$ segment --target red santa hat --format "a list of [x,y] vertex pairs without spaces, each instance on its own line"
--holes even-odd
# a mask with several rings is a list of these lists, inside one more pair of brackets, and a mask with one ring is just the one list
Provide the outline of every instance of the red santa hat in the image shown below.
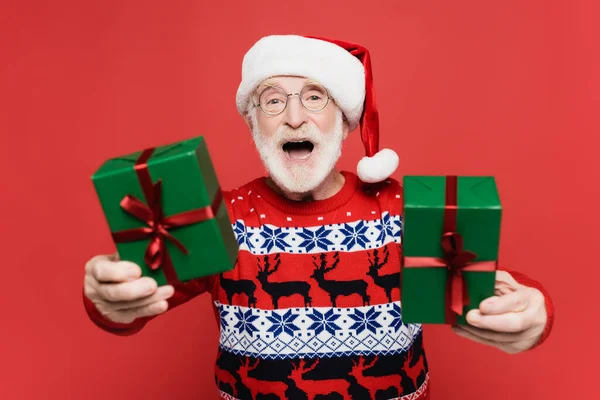
[[249,101],[256,87],[264,80],[277,75],[292,75],[305,77],[320,82],[329,92],[346,117],[351,132],[360,124],[361,128],[361,137],[366,154],[357,165],[358,176],[364,182],[379,182],[388,178],[396,170],[399,160],[398,156],[393,150],[385,149],[379,150],[379,118],[374,95],[370,56],[369,51],[362,46],[342,41],[309,36],[285,35],[275,35],[262,38],[245,54],[242,65],[242,80],[237,91],[236,102],[238,111],[242,116],[246,113]]

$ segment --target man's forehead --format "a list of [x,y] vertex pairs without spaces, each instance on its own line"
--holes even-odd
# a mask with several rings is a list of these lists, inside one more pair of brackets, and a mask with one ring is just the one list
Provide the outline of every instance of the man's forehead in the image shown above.
[[266,87],[282,87],[286,85],[285,78],[293,77],[294,78],[298,78],[303,85],[313,85],[311,84],[322,85],[319,81],[309,78],[296,76],[275,76],[277,77],[272,77],[265,80],[260,83],[258,87],[259,90]]

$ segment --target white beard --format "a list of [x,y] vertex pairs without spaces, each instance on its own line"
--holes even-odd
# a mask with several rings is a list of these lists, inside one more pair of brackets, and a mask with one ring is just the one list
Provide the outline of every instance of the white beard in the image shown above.
[[[335,123],[332,132],[324,134],[311,122],[304,124],[297,130],[283,124],[271,138],[265,138],[259,130],[256,116],[257,108],[249,112],[252,124],[252,133],[256,147],[271,179],[285,192],[302,194],[309,192],[320,186],[334,168],[341,154],[343,131],[343,115],[341,110],[337,109]],[[285,142],[300,139],[312,141],[314,148],[306,162],[298,163],[291,162],[282,147]]]

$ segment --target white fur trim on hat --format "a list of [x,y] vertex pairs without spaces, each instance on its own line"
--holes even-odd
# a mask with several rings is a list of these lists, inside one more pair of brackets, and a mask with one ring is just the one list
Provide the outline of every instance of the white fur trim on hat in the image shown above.
[[321,40],[294,35],[275,35],[262,38],[248,51],[244,57],[242,65],[242,80],[237,91],[236,100],[238,112],[243,115],[247,109],[248,103],[254,91],[262,81],[271,77],[285,75],[301,76],[318,81],[327,89],[346,117],[351,131],[358,126],[362,114],[365,96],[365,74],[363,65],[357,58],[341,47],[335,44]]
[[361,181],[371,183],[380,182],[390,177],[399,165],[399,158],[397,153],[390,149],[384,148],[371,157],[363,157],[359,162],[357,166],[357,172]]

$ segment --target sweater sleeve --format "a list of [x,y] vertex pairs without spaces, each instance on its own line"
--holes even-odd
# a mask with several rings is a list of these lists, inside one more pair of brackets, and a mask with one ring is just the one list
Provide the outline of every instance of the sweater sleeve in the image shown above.
[[[127,324],[119,323],[111,321],[99,312],[94,303],[83,294],[83,299],[84,307],[89,317],[93,323],[104,331],[120,336],[127,336],[132,335],[138,332],[151,320],[163,314],[161,314],[150,317],[140,317]],[[167,312],[172,309],[211,289],[214,279],[213,277],[204,277],[184,283],[180,283],[173,285],[175,290],[174,294],[167,300],[168,304]]]
[[506,268],[499,267],[499,270],[503,270],[507,272],[519,283],[523,285],[528,287],[532,287],[537,289],[543,294],[544,298],[547,315],[547,319],[545,327],[540,339],[530,350],[537,347],[543,343],[549,336],[553,326],[554,318],[554,308],[552,300],[548,292],[538,281],[534,280],[519,272],[505,269]]

